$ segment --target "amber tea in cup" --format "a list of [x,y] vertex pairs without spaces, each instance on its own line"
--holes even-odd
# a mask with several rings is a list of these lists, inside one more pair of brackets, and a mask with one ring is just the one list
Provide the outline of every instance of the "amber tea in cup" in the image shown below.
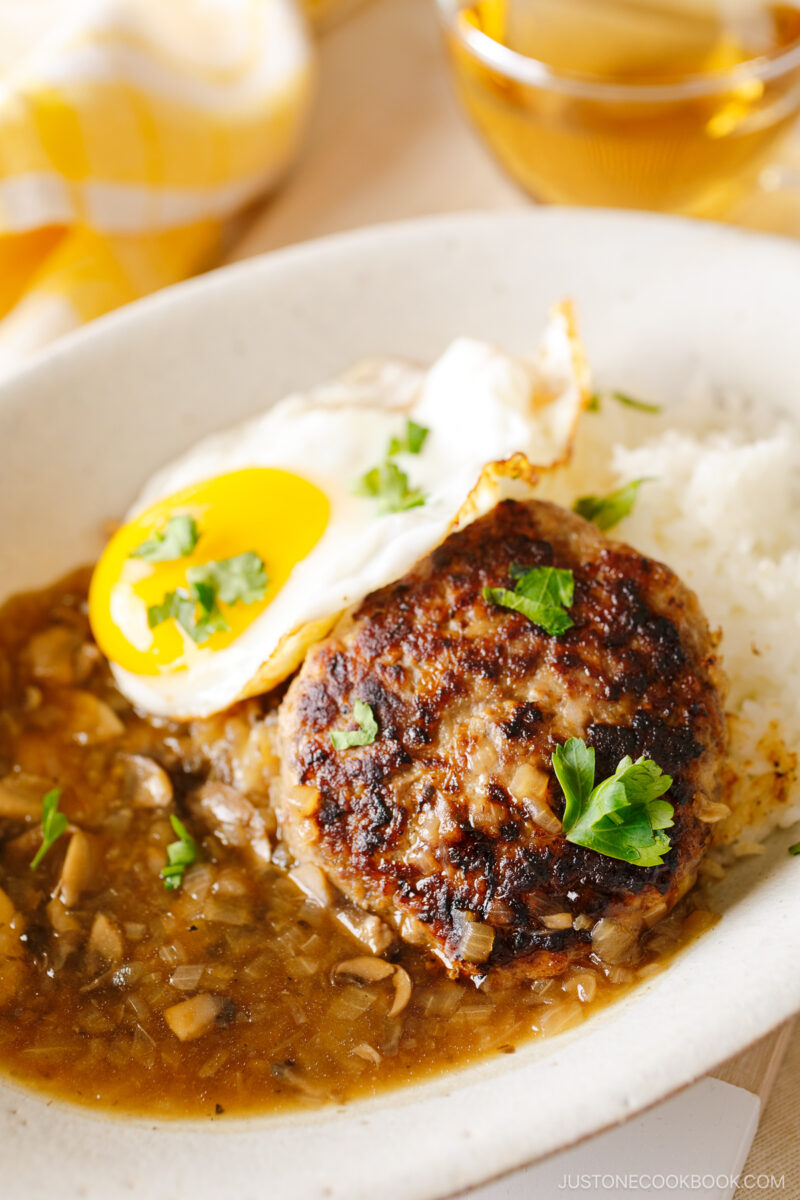
[[630,207],[708,215],[723,214],[751,186],[800,112],[800,3],[766,3],[762,0],[439,0],[458,91],[469,114],[506,169],[535,198],[547,202]]

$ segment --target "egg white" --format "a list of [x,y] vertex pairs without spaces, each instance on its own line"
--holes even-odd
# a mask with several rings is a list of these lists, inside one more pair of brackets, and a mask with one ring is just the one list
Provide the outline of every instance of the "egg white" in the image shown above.
[[[337,381],[285,399],[260,416],[201,442],[149,480],[128,515],[128,520],[160,500],[202,480],[249,467],[279,467],[307,478],[325,493],[330,503],[329,522],[318,544],[295,567],[274,600],[226,649],[198,651],[186,669],[156,676],[138,676],[111,663],[118,687],[135,705],[155,715],[182,719],[205,716],[229,707],[235,700],[267,690],[296,669],[308,646],[327,632],[340,612],[374,590],[399,578],[455,528],[487,511],[506,494],[529,494],[535,483],[535,467],[549,467],[567,455],[575,425],[588,396],[588,377],[568,305],[559,306],[552,314],[538,358],[531,364],[474,339],[458,338],[427,373],[401,361],[375,360],[358,365]],[[353,493],[354,483],[383,460],[390,437],[403,434],[407,416],[430,430],[420,455],[399,454],[394,461],[427,496],[424,506],[381,516],[376,501]]]

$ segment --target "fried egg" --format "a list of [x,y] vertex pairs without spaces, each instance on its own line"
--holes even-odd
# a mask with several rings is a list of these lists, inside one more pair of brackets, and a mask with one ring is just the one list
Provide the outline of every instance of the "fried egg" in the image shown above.
[[[506,495],[530,494],[540,470],[563,460],[588,393],[587,370],[568,304],[553,311],[537,360],[529,363],[476,340],[458,338],[428,372],[398,361],[366,361],[332,383],[286,398],[257,418],[204,440],[150,479],[94,569],[89,598],[91,628],[122,692],[140,709],[177,720],[206,716],[277,685],[297,667],[309,645],[326,634],[342,610],[402,575],[454,529],[486,511]],[[193,536],[172,541],[177,527]]]

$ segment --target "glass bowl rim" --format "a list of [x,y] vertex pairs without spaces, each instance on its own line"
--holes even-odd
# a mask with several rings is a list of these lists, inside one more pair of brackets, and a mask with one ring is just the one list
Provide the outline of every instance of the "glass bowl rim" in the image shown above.
[[596,76],[555,68],[542,61],[523,54],[504,45],[466,21],[458,21],[459,14],[470,0],[435,0],[439,14],[446,28],[477,58],[487,67],[520,84],[562,92],[579,98],[626,102],[660,102],[706,96],[733,90],[753,80],[769,81],[800,66],[800,41],[771,54],[753,57],[727,71],[704,75],[688,75],[673,82],[645,83],[618,83]]

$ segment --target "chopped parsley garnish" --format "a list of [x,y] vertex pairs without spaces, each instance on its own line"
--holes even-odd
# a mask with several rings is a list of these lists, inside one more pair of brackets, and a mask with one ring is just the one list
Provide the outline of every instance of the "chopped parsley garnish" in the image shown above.
[[229,604],[234,604],[239,601],[249,604],[259,601],[264,596],[268,580],[263,561],[253,552],[246,552],[224,560],[214,561],[202,565],[189,568],[186,578],[194,589],[206,588],[213,592],[218,601]]
[[408,418],[406,424],[406,432],[404,438],[393,436],[390,440],[386,457],[391,457],[395,454],[405,452],[415,455],[420,454],[430,430],[426,427],[421,425]]
[[62,788],[54,788],[45,794],[42,804],[42,844],[30,864],[30,869],[35,870],[54,843],[61,837],[68,827],[68,818],[57,809],[62,792]]
[[149,627],[154,628],[167,620],[174,619],[193,641],[199,645],[205,643],[215,632],[226,631],[230,628],[214,600],[213,593],[208,589],[201,587],[190,592],[182,587],[166,594],[161,604],[150,606],[147,613]]
[[158,531],[132,551],[129,557],[140,558],[152,563],[175,560],[190,555],[197,545],[200,536],[197,524],[194,518],[187,514],[170,517],[163,531]]
[[567,610],[572,605],[574,597],[574,579],[572,571],[553,567],[528,567],[512,566],[511,574],[517,581],[514,589],[483,587],[484,598],[494,604],[521,613],[547,633],[556,636],[561,635],[575,624]]
[[175,890],[181,885],[186,869],[197,861],[197,845],[181,820],[176,815],[170,815],[170,822],[178,840],[167,845],[167,853],[168,865],[163,868],[160,873],[168,890]]
[[611,391],[596,392],[592,394],[586,407],[588,412],[597,412],[601,411],[603,400],[609,398],[626,407],[645,413],[653,415],[659,414],[663,411],[662,406],[636,398],[625,392],[618,390],[609,390]]
[[353,706],[353,715],[360,728],[357,730],[331,731],[331,739],[335,750],[341,750],[359,746],[365,746],[373,744],[378,732],[378,725],[370,706],[362,701],[356,700]]
[[240,601],[247,605],[263,599],[269,580],[262,560],[254,552],[246,552],[239,555],[189,568],[187,572],[188,588],[180,588],[166,594],[162,603],[148,607],[148,624],[151,629],[173,618],[196,644],[204,644],[214,633],[227,631],[230,627],[219,607],[220,602],[233,605]]
[[562,824],[566,840],[607,856],[643,867],[660,865],[671,844],[669,836],[662,831],[674,825],[674,807],[667,801],[659,799],[672,786],[672,780],[654,761],[641,757],[634,762],[628,755],[621,760],[612,776],[595,786],[595,751],[578,738],[572,738],[553,752],[552,764],[566,800]]
[[800,855],[800,842],[798,842],[789,847],[789,853],[794,856]]
[[625,392],[616,390],[594,392],[590,397],[585,410],[591,412],[600,412],[604,400],[609,398],[626,407],[645,413],[653,415],[659,414],[663,411],[662,406],[636,398]]
[[148,625],[151,629],[170,619],[175,619],[188,632],[194,621],[196,603],[185,589],[179,589],[172,592],[167,593],[161,603],[149,606],[147,611]]
[[643,401],[624,392],[617,390],[610,392],[611,397],[621,405],[649,414],[660,414],[662,411],[662,406],[652,403]]
[[421,490],[410,486],[408,476],[388,457],[385,462],[367,472],[360,481],[357,489],[358,493],[379,500],[381,513],[391,513],[405,511],[425,504],[425,495]]
[[420,454],[430,430],[408,418],[406,424],[405,436],[401,437],[393,436],[388,445],[384,461],[366,473],[358,482],[355,489],[356,493],[380,500],[379,511],[384,514],[404,511],[424,505],[426,498],[421,489],[411,487],[408,476],[393,460],[394,455],[401,453]]
[[573,511],[596,525],[601,531],[607,531],[612,528],[631,512],[637,499],[638,491],[642,483],[647,482],[646,477],[632,481],[603,497],[589,495],[579,498],[573,506]]

